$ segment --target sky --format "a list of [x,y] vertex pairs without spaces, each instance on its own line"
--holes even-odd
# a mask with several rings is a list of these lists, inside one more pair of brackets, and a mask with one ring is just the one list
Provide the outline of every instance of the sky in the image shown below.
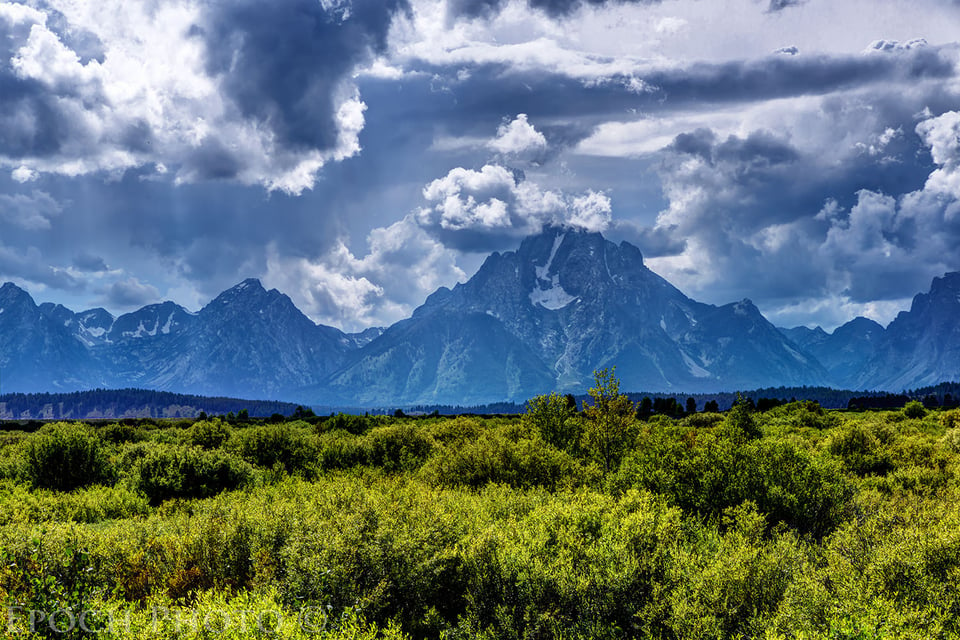
[[79,310],[101,306],[117,314],[169,298],[195,312],[221,291],[251,276],[286,293],[312,320],[353,332],[406,318],[435,289],[467,280],[490,252],[511,250],[548,224],[566,224],[639,246],[649,267],[696,300],[719,305],[749,297],[777,326],[818,325],[830,329],[860,314],[887,323],[942,273],[960,270],[960,1],[946,0],[178,0],[33,0],[0,3],[0,281],[14,281],[37,298]]

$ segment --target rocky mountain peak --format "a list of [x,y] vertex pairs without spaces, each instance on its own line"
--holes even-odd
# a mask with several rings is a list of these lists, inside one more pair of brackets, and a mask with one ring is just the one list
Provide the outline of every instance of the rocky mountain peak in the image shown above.
[[248,324],[252,321],[260,323],[266,321],[280,325],[293,323],[307,327],[317,326],[299,310],[288,296],[275,289],[266,290],[258,279],[249,278],[222,293],[209,303],[200,311],[200,315],[209,318],[216,318],[224,322],[244,322]]
[[209,307],[228,304],[232,304],[243,301],[257,300],[261,300],[268,296],[269,292],[265,289],[259,279],[253,278],[248,278],[221,293],[212,301],[207,306]]
[[885,328],[875,321],[861,316],[859,316],[834,330],[833,335],[837,337],[852,336],[869,336],[882,334]]
[[11,282],[5,282],[0,289],[0,308],[5,308],[13,306],[23,306],[36,307],[32,297],[25,291]]
[[939,301],[950,302],[960,302],[960,272],[950,272],[941,277],[937,277],[933,279],[929,295],[933,298]]

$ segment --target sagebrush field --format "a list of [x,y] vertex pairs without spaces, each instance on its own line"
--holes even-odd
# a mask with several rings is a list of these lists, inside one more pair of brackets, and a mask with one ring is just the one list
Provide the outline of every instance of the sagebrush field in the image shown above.
[[332,417],[270,423],[216,418],[198,421],[47,425],[35,432],[0,431],[0,600],[6,604],[4,628],[8,637],[252,638],[256,637],[389,638],[946,638],[960,635],[960,411],[926,411],[916,402],[901,410],[870,413],[828,412],[813,403],[792,403],[759,413],[741,403],[725,414],[704,413],[639,420],[612,378],[599,376],[592,407],[578,414],[559,396],[537,398],[523,417]]

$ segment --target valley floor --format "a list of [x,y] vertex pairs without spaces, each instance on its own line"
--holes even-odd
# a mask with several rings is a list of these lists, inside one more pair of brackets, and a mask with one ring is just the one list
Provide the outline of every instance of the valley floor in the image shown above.
[[0,600],[6,607],[6,637],[85,637],[84,628],[100,638],[842,638],[953,638],[960,634],[960,411],[925,411],[918,403],[901,410],[865,413],[824,411],[811,402],[792,403],[755,414],[742,404],[725,414],[696,413],[677,419],[655,416],[643,421],[621,411],[571,413],[556,396],[543,399],[522,416],[484,419],[339,416],[273,423],[210,420],[170,422],[149,420],[92,427],[74,422],[48,425],[36,432],[0,431]]

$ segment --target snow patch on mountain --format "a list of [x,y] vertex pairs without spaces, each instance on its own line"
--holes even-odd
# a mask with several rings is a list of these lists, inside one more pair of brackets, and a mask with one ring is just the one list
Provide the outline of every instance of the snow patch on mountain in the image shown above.
[[571,295],[562,288],[559,283],[559,275],[554,275],[551,281],[551,287],[545,290],[540,287],[539,282],[537,288],[529,294],[529,298],[534,306],[539,305],[549,310],[558,310],[563,308],[578,299]]
[[681,355],[685,365],[692,375],[698,378],[708,378],[712,377],[712,374],[694,361],[689,355],[681,351]]
[[137,331],[126,331],[122,333],[123,337],[137,338],[141,338],[145,336],[149,336],[151,337],[156,336],[159,323],[156,323],[152,329],[147,330],[142,320],[140,321],[136,330]]
[[171,313],[163,327],[160,330],[161,333],[165,335],[169,334],[170,332],[174,316],[175,314]]
[[548,281],[549,279],[548,275],[552,264],[561,245],[567,233],[558,233],[553,244],[547,261],[544,266],[536,266],[535,270],[538,280]]

